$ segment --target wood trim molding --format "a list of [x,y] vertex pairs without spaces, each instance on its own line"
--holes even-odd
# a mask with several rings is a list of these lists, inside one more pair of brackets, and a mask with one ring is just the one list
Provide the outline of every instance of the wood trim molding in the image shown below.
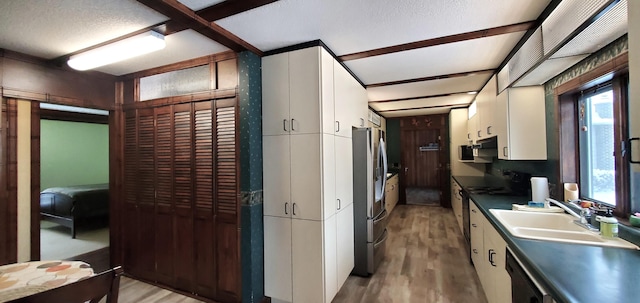
[[26,100],[37,101],[48,103],[81,107],[105,110],[113,110],[113,106],[104,106],[104,104],[94,102],[91,100],[80,99],[53,95],[46,93],[31,92],[18,89],[4,87],[2,90],[2,96],[9,98],[13,98]]
[[6,148],[6,169],[7,173],[6,177],[7,201],[7,206],[6,210],[7,220],[6,224],[7,226],[6,248],[6,257],[5,261],[8,263],[13,263],[17,262],[17,230],[18,226],[17,217],[17,99],[7,99],[6,109],[7,121]]
[[456,73],[426,77],[410,79],[395,81],[385,82],[370,84],[366,85],[366,88],[370,88],[387,86],[419,82],[436,80],[456,78],[469,76],[482,73],[492,73],[496,71],[492,69],[485,69],[487,70],[469,71],[471,72]]
[[165,0],[161,1],[151,0],[137,0],[137,1],[178,22],[185,24],[191,29],[237,52],[248,50],[262,57],[263,52],[254,46],[243,40],[227,30],[216,24],[209,21],[198,15],[192,10],[185,5],[176,0]]
[[426,99],[444,97],[455,95],[464,94],[468,94],[468,92],[464,91],[466,92],[458,92],[442,94],[434,95],[430,95],[413,97],[394,99],[382,100],[368,101],[369,105],[371,103],[383,103],[388,102],[405,101],[421,99]]
[[560,85],[555,88],[555,95],[559,96],[565,94],[579,91],[587,87],[595,85],[599,82],[605,82],[610,80],[617,75],[628,72],[628,52],[624,52],[604,63],[587,72],[568,81]]
[[40,260],[41,255],[40,226],[40,203],[41,169],[40,142],[40,136],[41,132],[40,123],[40,108],[38,102],[31,102],[31,152],[30,156],[31,160],[31,187],[30,191],[31,199],[30,213],[31,219],[30,234],[31,238],[30,249],[31,260]]
[[347,61],[388,54],[416,49],[470,40],[517,32],[530,30],[536,25],[536,21],[530,21],[519,23],[469,32],[457,34],[419,41],[397,45],[343,55],[337,58],[340,61]]
[[[212,22],[259,7],[265,5],[278,1],[279,0],[244,0],[242,1],[225,1],[203,9],[196,11],[195,13],[206,20]],[[172,20],[166,21],[166,29],[165,34],[168,35],[187,29],[188,27],[182,23]]]
[[382,113],[395,112],[411,110],[429,109],[442,108],[465,108],[469,105],[461,104],[457,104],[452,105],[447,105],[429,106],[419,107],[407,108],[388,110],[379,110],[378,112]]
[[[83,113],[62,111],[46,109],[42,109],[38,108],[40,112],[39,119],[53,120],[73,122],[79,122],[101,124],[109,124],[109,115],[102,115]],[[37,104],[37,102],[33,102]]]
[[191,103],[200,101],[224,99],[233,98],[237,96],[237,89],[223,89],[219,90],[213,90],[205,92],[179,96],[175,96],[151,100],[131,103],[123,104],[123,109],[125,110],[157,107],[172,104]]
[[226,52],[209,55],[180,62],[150,69],[120,76],[118,79],[119,81],[129,80],[173,71],[204,65],[227,60],[237,58],[237,54],[232,51],[226,51]]

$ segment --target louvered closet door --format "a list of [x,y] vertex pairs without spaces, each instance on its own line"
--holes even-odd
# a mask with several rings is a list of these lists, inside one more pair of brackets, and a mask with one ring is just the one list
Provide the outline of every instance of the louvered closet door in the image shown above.
[[176,253],[174,257],[175,263],[175,288],[193,293],[193,284],[195,264],[194,262],[193,209],[191,169],[192,169],[192,147],[191,149],[192,133],[191,104],[174,105],[173,124],[173,142],[174,146],[173,153],[174,192],[175,214],[175,237]]
[[138,205],[138,229],[140,233],[137,244],[140,255],[138,260],[140,269],[141,278],[155,281],[155,237],[151,236],[157,232],[154,230],[155,224],[154,220],[155,214],[155,140],[154,113],[153,109],[139,109],[138,114],[138,173],[137,177]]
[[240,297],[240,249],[239,242],[240,236],[239,221],[239,159],[237,131],[237,99],[215,100],[215,119],[216,123],[215,144],[215,170],[216,174],[215,213],[215,233],[216,245],[215,249],[217,269],[217,299],[227,301],[238,301]]
[[158,282],[168,285],[174,285],[174,257],[175,251],[174,238],[175,240],[174,229],[175,224],[173,214],[174,210],[173,195],[173,128],[173,115],[172,106],[166,106],[155,109],[155,121],[156,125],[155,130],[155,148],[156,170],[155,178],[156,190],[155,242],[156,261],[156,277]]
[[213,118],[212,101],[194,103],[194,136],[193,145],[195,160],[193,179],[194,180],[195,222],[194,237],[195,241],[196,281],[196,292],[204,297],[214,298],[216,281],[215,260],[214,211],[214,156],[213,133]]
[[137,221],[138,221],[137,208],[137,121],[136,110],[132,110],[125,113],[124,157],[124,198],[122,219],[123,225],[123,256],[125,271],[137,276],[140,272],[137,266],[139,263],[137,258],[141,255],[137,251],[137,247],[139,231]]

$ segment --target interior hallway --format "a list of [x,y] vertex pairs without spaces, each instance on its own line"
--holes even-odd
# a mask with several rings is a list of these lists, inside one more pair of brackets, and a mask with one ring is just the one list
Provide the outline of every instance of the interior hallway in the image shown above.
[[[463,302],[486,303],[486,299],[475,271],[466,254],[462,235],[451,209],[439,207],[427,207],[416,205],[397,205],[391,214],[388,226],[389,237],[387,243],[385,259],[375,274],[369,278],[350,276],[333,301],[334,303],[379,302],[444,302]],[[124,303],[143,302],[147,303],[156,302],[174,303],[179,302],[202,302],[173,292],[123,276],[121,280],[119,302]],[[82,258],[88,262],[106,268],[108,264],[102,264],[95,258]],[[108,255],[108,250],[101,250],[102,259]]]
[[465,249],[463,237],[451,209],[410,205],[398,205],[392,212],[388,226],[389,237],[386,246],[387,252],[384,260],[374,275],[369,278],[350,276],[333,301],[334,303],[343,302],[353,303],[358,302],[474,302],[482,303],[487,301],[474,268],[469,262]]

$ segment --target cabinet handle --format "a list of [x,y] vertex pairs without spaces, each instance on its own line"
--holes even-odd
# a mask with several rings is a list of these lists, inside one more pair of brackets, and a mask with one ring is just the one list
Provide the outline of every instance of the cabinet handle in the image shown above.
[[477,213],[475,209],[474,209],[470,211],[474,212],[472,213]]
[[340,122],[338,121],[336,121],[337,128],[336,132],[340,132]]
[[295,131],[295,123],[294,125],[295,119],[291,119],[291,130],[294,131]]
[[628,159],[630,163],[635,164],[640,164],[640,161],[634,160],[633,159],[633,155],[632,142],[635,141],[639,141],[640,139],[640,138],[636,137],[634,138],[629,138],[628,141],[628,149],[629,155]]
[[472,250],[474,254],[478,254],[478,253],[477,249],[472,249]]
[[472,224],[471,223],[472,227],[477,228],[477,225],[476,224]]
[[293,203],[292,210],[294,212],[292,212],[295,217],[296,214],[296,210],[295,212],[296,208],[296,203]]
[[364,127],[364,122],[365,122],[364,118],[360,118],[361,122],[361,127]]
[[481,137],[481,132],[479,129],[477,132],[477,136],[480,137]]
[[338,204],[338,208],[336,209],[340,210],[341,208],[341,200],[339,199],[337,199]]
[[288,131],[287,128],[287,119],[283,119],[283,129],[285,132]]
[[493,257],[496,253],[494,249],[490,249],[488,250],[489,256],[489,261],[491,265],[495,267],[497,266],[494,262]]
[[467,138],[470,139],[472,139],[470,137],[470,133],[467,133]]
[[487,129],[487,134],[490,135],[491,135],[491,131],[490,130],[492,126],[488,126]]
[[506,147],[503,147],[503,156],[507,157],[508,155],[507,156],[508,151],[508,147],[504,146]]
[[285,202],[285,214],[288,214],[288,202]]

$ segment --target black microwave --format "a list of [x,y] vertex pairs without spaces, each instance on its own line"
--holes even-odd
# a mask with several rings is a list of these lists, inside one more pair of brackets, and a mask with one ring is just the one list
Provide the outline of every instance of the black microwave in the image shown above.
[[460,145],[458,149],[458,159],[461,160],[474,160],[473,151],[473,150],[472,146],[468,145]]

